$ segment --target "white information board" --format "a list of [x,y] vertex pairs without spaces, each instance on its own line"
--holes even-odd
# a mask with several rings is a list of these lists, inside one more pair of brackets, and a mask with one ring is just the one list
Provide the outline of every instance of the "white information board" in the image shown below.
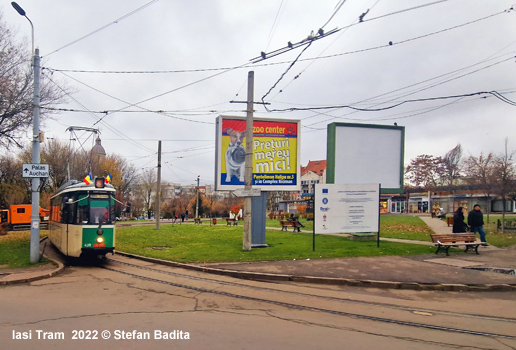
[[315,184],[314,206],[315,224],[315,233],[321,234],[330,233],[352,233],[375,232],[379,232],[379,208],[380,184],[351,184],[347,185],[327,184]]
[[403,126],[342,123],[330,123],[328,127],[327,167],[326,182],[336,184],[363,184],[380,183],[384,193],[403,193],[404,163],[404,138],[405,130]]

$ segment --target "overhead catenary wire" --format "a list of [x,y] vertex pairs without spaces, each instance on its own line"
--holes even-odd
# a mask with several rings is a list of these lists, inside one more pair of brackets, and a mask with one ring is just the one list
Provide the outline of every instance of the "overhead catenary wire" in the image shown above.
[[[308,65],[292,78],[292,80],[288,83],[283,88],[279,90],[277,94],[272,97],[271,100],[275,98],[278,94],[283,92],[285,88],[295,81],[298,80],[301,75],[310,67],[315,63],[317,59],[337,41],[350,27],[346,27],[343,31],[340,31],[340,33],[321,53],[316,57],[312,61],[311,59]],[[324,28],[334,16],[342,6],[346,0],[341,0],[341,3],[336,5],[336,10],[327,22],[320,28]],[[376,6],[380,0],[376,0],[376,1],[368,10],[368,12]],[[355,19],[356,22],[359,18],[363,18],[363,14]],[[307,61],[302,59],[297,60],[300,61]]]
[[268,49],[268,45],[269,46],[272,39],[274,33],[277,27],[278,20],[280,16],[281,12],[283,8],[284,0],[281,0],[281,1],[274,19],[273,24],[269,33],[267,41],[266,50]]
[[[172,118],[191,122],[205,124],[215,124],[212,122],[208,122],[184,118],[169,114],[163,111],[157,111],[151,110],[147,108],[139,106],[139,104],[150,100],[157,97],[150,98],[146,100],[135,103],[131,103],[107,93],[102,91],[83,82],[61,71],[60,73],[77,82],[97,92],[121,102],[128,105],[122,108],[109,111],[104,111],[99,113],[104,113],[104,116],[99,119],[95,124],[96,124],[103,120],[106,116],[121,112],[133,107],[139,108],[144,111],[159,114],[165,115]],[[187,85],[192,85],[197,82],[195,82]],[[165,94],[165,93],[159,95],[161,96]],[[177,90],[181,88],[177,88]]]
[[504,97],[496,91],[483,91],[481,92],[477,92],[457,95],[443,96],[433,97],[414,99],[407,100],[396,103],[386,107],[374,108],[364,108],[356,107],[349,105],[318,106],[306,107],[293,107],[285,109],[271,109],[272,112],[297,111],[317,110],[332,109],[340,109],[347,108],[359,111],[370,112],[374,112],[386,110],[394,108],[402,105],[408,103],[430,101],[447,99],[464,97],[468,97],[478,95],[491,95],[510,105],[516,106],[516,102],[508,99]]
[[[103,125],[118,136],[123,137],[129,142],[141,149],[147,151],[151,151],[150,149],[134,141],[130,138],[125,135],[120,131],[117,129],[106,123],[103,124]],[[86,107],[71,95],[62,89],[60,85],[55,82],[51,77],[42,72],[45,77],[59,89],[64,92],[73,100],[82,107],[86,109]],[[94,119],[98,121],[101,120],[95,114],[90,111],[88,111],[88,112]]]
[[[312,61],[322,59],[326,59],[370,51],[389,47],[406,43],[442,33],[482,21],[514,10],[511,8],[506,10],[497,12],[477,19],[418,36],[398,41],[394,40],[390,43],[357,50],[348,51],[329,55],[322,55],[315,57],[299,58],[298,62]],[[164,74],[187,73],[199,72],[220,71],[233,70],[238,69],[247,68],[251,65],[248,63],[241,65],[226,67],[200,68],[176,70],[96,70],[74,69],[63,69],[46,66],[42,68],[54,72],[100,74]],[[289,64],[293,61],[282,61],[278,62],[254,63],[252,67],[263,67],[275,65],[282,65]],[[339,31],[350,27],[351,25],[339,29]]]
[[139,12],[148,7],[154,3],[158,1],[159,0],[151,0],[151,1],[130,12],[107,24],[81,37],[55,50],[44,56],[42,57],[46,57],[51,55],[78,42],[79,42],[99,32],[113,25],[117,24],[123,20]]
[[[373,104],[372,106],[377,106],[388,102],[392,102],[401,97],[405,97],[428,89],[466,76],[480,71],[511,60],[515,58],[514,56],[506,57],[501,60],[479,68],[473,71],[456,76],[458,73],[490,61],[503,57],[504,55],[494,57],[492,55],[481,61],[465,67],[428,79],[384,93],[372,97],[353,103],[354,106],[364,102],[373,101],[379,97],[386,96],[390,94],[423,84],[441,78],[449,76],[453,77],[446,80],[435,83],[426,86],[398,96],[396,97],[392,97],[388,100]],[[309,125],[313,125],[330,121],[336,119],[352,120],[344,116],[331,116],[320,111],[313,110],[316,114],[305,119],[324,114],[331,118],[319,121]],[[342,108],[329,108],[328,111],[335,111]],[[355,110],[347,114],[346,116],[360,111]],[[352,119],[356,121],[361,119]]]
[[250,60],[254,64],[273,57],[283,54],[292,50],[303,46],[310,45],[313,41],[318,40],[348,28],[362,23],[367,22],[410,11],[418,9],[429,6],[435,5],[450,0],[440,0],[430,3],[424,4],[417,6],[397,11],[383,15],[360,21],[340,28],[336,28],[327,32],[325,32],[322,28],[318,31],[317,35],[312,35],[294,44],[289,42],[287,46],[267,53],[263,52],[258,56]]

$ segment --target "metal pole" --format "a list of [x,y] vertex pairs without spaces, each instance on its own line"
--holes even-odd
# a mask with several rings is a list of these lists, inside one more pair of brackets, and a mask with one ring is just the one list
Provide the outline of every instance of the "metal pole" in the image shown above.
[[197,178],[197,183],[196,200],[196,220],[198,217],[199,201],[199,188],[200,174]]
[[[40,131],[39,127],[40,113],[40,64],[39,49],[34,49],[33,66],[34,73],[33,94],[33,129],[32,152],[32,164],[40,164]],[[40,178],[32,178],[32,191],[31,202],[32,206],[31,219],[30,257],[30,263],[38,263],[40,259],[39,250],[39,243],[40,235],[39,226],[40,222],[39,209],[40,194],[39,192]]]
[[[34,49],[34,27],[32,21],[26,16],[26,12],[15,2],[11,2],[12,7],[21,15],[25,17],[29,22],[31,26],[32,40],[33,66],[34,79],[33,84],[33,128],[32,151],[32,164],[40,164],[40,131],[39,127],[40,111],[40,64],[39,49]],[[32,208],[31,213],[31,225],[30,248],[30,263],[38,263],[40,259],[39,252],[39,226],[40,222],[39,211],[39,192],[40,178],[32,178],[31,187],[32,194],[31,197],[31,204]]]
[[[379,210],[380,210],[378,207],[378,218],[377,235],[377,247],[380,247],[380,214]],[[380,203],[381,195],[381,184],[379,184],[378,193],[378,203]]]
[[[246,119],[246,145],[245,168],[245,190],[252,190],[252,175],[253,171],[252,162],[253,152],[252,148],[253,142],[253,113],[254,105],[253,101],[254,97],[254,71],[249,71],[248,74],[247,108]],[[251,195],[244,198],[244,217],[243,240],[243,250],[247,251],[251,251],[251,222],[252,200]]]
[[156,214],[156,225],[155,229],[158,230],[160,229],[160,219],[161,213],[160,215],[161,197],[161,140],[159,140],[158,143],[158,155],[157,176],[157,183]]

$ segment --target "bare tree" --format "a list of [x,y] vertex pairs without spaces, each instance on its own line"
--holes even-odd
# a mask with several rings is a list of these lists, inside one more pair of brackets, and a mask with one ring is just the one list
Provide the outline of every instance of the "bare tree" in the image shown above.
[[427,189],[435,187],[441,184],[441,183],[445,168],[443,160],[441,157],[436,157],[428,155],[420,155],[411,160],[411,161],[407,167],[405,172],[407,180],[415,186]]
[[151,216],[154,194],[156,193],[157,177],[155,169],[149,169],[143,171],[139,178],[138,184],[135,187],[135,197],[140,200],[141,200],[143,204],[149,218]]
[[464,167],[465,181],[469,184],[479,188],[488,199],[487,218],[487,222],[489,222],[489,217],[491,206],[491,197],[494,192],[495,185],[494,182],[494,175],[495,165],[494,161],[495,157],[491,152],[486,155],[482,153],[478,157],[470,156],[464,160]]
[[48,142],[43,144],[41,157],[42,163],[49,164],[49,177],[46,181],[46,183],[49,187],[51,191],[54,191],[67,182],[68,178],[69,162],[71,154],[69,147],[58,140],[51,140]]
[[505,215],[506,207],[506,199],[510,193],[514,193],[515,187],[514,183],[514,179],[516,174],[516,165],[514,157],[514,152],[508,153],[508,138],[505,141],[504,153],[495,157],[494,161],[495,165],[495,177],[496,189],[501,198],[502,202],[502,234],[504,230]]
[[6,208],[10,205],[28,203],[30,202],[30,183],[27,179],[20,177],[23,162],[10,156],[0,156],[0,208]]
[[[15,42],[15,34],[4,21],[0,12],[0,147],[8,148],[13,145],[22,147],[21,138],[30,126],[32,122],[33,102],[33,75],[31,67],[31,54],[24,44]],[[40,83],[40,97],[41,115],[42,121],[47,116],[50,110],[46,109],[62,102],[66,93],[66,88],[59,88],[43,76]]]
[[446,153],[442,159],[444,168],[443,170],[444,174],[443,179],[443,185],[453,186],[456,184],[456,180],[461,177],[462,167],[462,148],[460,144],[457,144],[453,149]]

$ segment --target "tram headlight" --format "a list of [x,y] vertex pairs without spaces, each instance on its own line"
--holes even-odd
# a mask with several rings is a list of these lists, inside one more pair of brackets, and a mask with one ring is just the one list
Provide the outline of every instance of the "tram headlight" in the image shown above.
[[96,238],[96,242],[99,244],[100,244],[104,242],[104,238],[100,236]]

